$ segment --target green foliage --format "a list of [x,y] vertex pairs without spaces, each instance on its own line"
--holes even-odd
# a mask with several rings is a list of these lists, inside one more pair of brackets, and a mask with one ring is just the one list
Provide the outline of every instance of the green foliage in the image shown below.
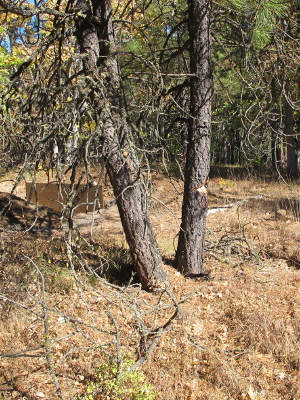
[[12,54],[8,53],[6,49],[0,47],[0,83],[1,87],[4,87],[9,81],[9,77],[12,73],[14,68],[17,68],[22,62],[23,52],[22,50],[18,49]]
[[260,1],[254,0],[224,0],[220,2],[231,13],[233,12],[243,18],[243,28],[250,33],[254,47],[260,49],[264,48],[270,42],[278,20],[286,17],[290,6],[290,2],[286,1],[281,2],[277,0],[264,0]]
[[130,367],[134,362],[132,359],[125,359],[119,369],[116,362],[109,362],[101,365],[96,372],[95,379],[89,383],[85,394],[79,397],[80,400],[95,400],[99,398],[103,395],[112,400],[155,400],[156,396],[151,385],[145,383],[145,377],[143,373],[136,371],[127,372]]
[[[9,78],[16,70],[25,60],[28,55],[29,47],[22,42],[18,41],[17,43],[15,40],[13,44],[9,37],[12,36],[16,36],[16,33],[21,26],[24,27],[25,22],[21,23],[21,21],[10,16],[5,19],[4,20],[2,15],[0,22],[0,87],[4,89],[9,82]],[[12,31],[14,34],[12,35]]]
[[246,0],[232,0],[228,1],[224,1],[224,2],[226,6],[234,9],[239,11],[247,8],[248,6],[248,1]]
[[272,0],[266,0],[260,2],[257,8],[255,18],[255,22],[253,30],[253,43],[255,47],[259,48],[263,48],[268,44],[270,40],[278,18],[284,18],[287,12],[288,8],[287,2],[280,2]]
[[143,52],[143,48],[142,44],[133,38],[133,39],[124,44],[125,51],[131,52],[137,54],[139,54]]

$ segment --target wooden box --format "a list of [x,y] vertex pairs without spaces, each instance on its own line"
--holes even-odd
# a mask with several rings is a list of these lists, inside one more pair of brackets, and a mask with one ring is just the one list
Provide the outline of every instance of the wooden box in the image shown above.
[[[36,183],[35,185],[32,183],[26,183],[26,198],[27,200],[35,203],[37,201],[39,205],[41,205],[49,207],[56,211],[62,211],[63,206],[66,202],[68,190],[71,185],[61,185],[54,183]],[[92,212],[94,209],[94,204],[95,196],[97,195],[99,202],[95,210],[99,208],[99,204],[100,202],[100,208],[104,208],[103,198],[102,187],[99,188],[98,193],[96,193],[96,189],[92,187],[87,189],[79,200],[74,211],[76,213],[81,213]],[[81,190],[84,185],[80,185],[78,189],[77,193]]]

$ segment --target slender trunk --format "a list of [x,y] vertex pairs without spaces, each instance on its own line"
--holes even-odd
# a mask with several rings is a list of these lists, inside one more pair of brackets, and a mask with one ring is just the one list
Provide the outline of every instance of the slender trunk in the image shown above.
[[197,275],[203,273],[204,244],[208,199],[206,184],[208,177],[210,166],[211,113],[212,83],[212,71],[210,41],[210,1],[204,0],[189,0],[189,32],[191,40],[190,57],[190,65],[191,73],[195,75],[191,80],[190,111],[187,152],[186,161],[184,195],[182,211],[182,221],[176,257],[176,267],[189,275]]
[[[293,109],[287,99],[285,97],[284,104],[284,132],[286,137],[287,151],[287,172],[288,176],[292,178],[296,178],[298,174],[296,151],[294,131],[293,124],[294,124],[293,117]],[[286,96],[288,96],[290,91],[290,85],[288,81],[286,84]]]
[[[287,76],[284,87],[284,132],[286,144],[286,169],[287,175],[291,178],[295,178],[298,176],[298,172],[296,154],[296,146],[295,141],[294,130],[293,109],[289,100],[292,98],[291,93],[291,85],[290,78]],[[282,20],[282,32],[284,33],[283,40],[283,46],[289,43],[293,37],[293,33],[291,24],[291,20],[287,18]],[[283,70],[287,73],[289,73],[288,69]],[[296,10],[298,11],[296,6]]]
[[276,82],[274,77],[271,82],[272,105],[273,109],[269,119],[269,123],[271,130],[271,157],[272,169],[274,172],[278,170],[278,163],[280,160],[280,154],[278,146],[279,116],[278,118],[279,113],[277,99],[279,96],[278,92],[277,94]]
[[272,169],[275,173],[278,169],[278,161],[280,161],[280,155],[278,151],[278,141],[277,137],[278,137],[277,131],[278,129],[278,125],[276,121],[272,119],[272,120],[269,121],[271,129],[271,159]]
[[296,151],[297,165],[297,169],[299,172],[300,166],[300,121],[297,121],[297,125],[296,123],[297,128],[296,145]]
[[134,158],[135,154],[130,142],[132,131],[126,119],[126,112],[123,89],[121,82],[117,57],[114,53],[115,47],[110,0],[92,0],[91,7],[88,0],[77,0],[75,7],[79,8],[84,17],[77,22],[77,30],[76,34],[81,52],[88,55],[83,58],[85,74],[90,88],[90,98],[98,118],[98,126],[104,138],[103,149],[106,166],[114,192],[126,238],[132,254],[134,265],[144,288],[150,289],[165,281],[165,274],[162,269],[162,261],[159,248],[154,237],[147,213],[147,193]]

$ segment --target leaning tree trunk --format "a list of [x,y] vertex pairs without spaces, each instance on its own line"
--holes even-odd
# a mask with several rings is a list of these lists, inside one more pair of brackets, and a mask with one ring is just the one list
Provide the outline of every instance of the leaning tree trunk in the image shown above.
[[189,32],[191,40],[190,57],[190,72],[195,75],[191,80],[190,113],[186,162],[184,194],[182,212],[182,220],[176,257],[176,266],[187,275],[197,275],[203,273],[204,244],[208,199],[206,184],[208,177],[210,166],[211,113],[212,83],[212,71],[210,41],[210,1],[204,0],[189,0]]
[[81,53],[86,54],[83,58],[85,75],[90,87],[90,98],[99,121],[99,128],[104,139],[103,146],[107,169],[113,189],[127,241],[131,251],[134,265],[144,288],[151,289],[165,280],[159,248],[153,234],[147,212],[147,193],[143,184],[143,177],[139,174],[133,147],[130,143],[132,131],[126,119],[126,112],[117,56],[115,52],[114,33],[112,23],[112,16],[110,0],[92,0],[90,5],[89,0],[76,0],[75,7],[80,11],[76,34]]

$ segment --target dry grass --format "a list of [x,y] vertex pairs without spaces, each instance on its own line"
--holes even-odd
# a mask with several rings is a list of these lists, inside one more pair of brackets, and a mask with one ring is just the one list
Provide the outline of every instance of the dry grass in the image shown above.
[[[208,280],[187,280],[167,264],[170,287],[179,304],[180,312],[164,332],[142,369],[150,383],[154,386],[157,400],[295,400],[300,398],[300,309],[299,305],[300,257],[299,186],[259,180],[233,180],[217,179],[210,182],[212,208],[262,194],[263,198],[245,202],[226,211],[209,215],[207,241],[206,268],[210,276]],[[23,349],[35,349],[25,353],[34,357],[3,357],[0,362],[0,391],[3,399],[56,399],[60,392],[54,386],[54,372],[63,400],[72,399],[84,392],[99,366],[120,352],[125,356],[136,360],[143,355],[144,347],[153,343],[153,336],[142,333],[140,327],[152,331],[165,324],[174,313],[173,302],[167,292],[148,294],[135,285],[120,292],[94,276],[77,259],[71,270],[64,241],[54,236],[44,237],[11,230],[6,225],[1,231],[1,292],[13,301],[0,300],[0,354],[16,354]],[[118,227],[113,229],[111,220],[104,219],[93,235],[100,245],[87,245],[88,234],[77,238],[82,258],[92,269],[97,269],[115,284],[120,284],[121,265],[130,263],[127,251],[119,246],[125,241]],[[164,256],[172,262],[180,212],[180,198],[173,185],[179,190],[181,184],[160,177],[156,181],[151,217]],[[101,392],[94,399],[118,399]],[[53,365],[44,357],[48,344]],[[48,324],[47,337],[45,342],[45,310]],[[105,229],[105,241],[102,229],[112,227],[113,236]],[[115,259],[113,264],[105,262],[106,258]],[[51,364],[54,369],[50,375]]]

